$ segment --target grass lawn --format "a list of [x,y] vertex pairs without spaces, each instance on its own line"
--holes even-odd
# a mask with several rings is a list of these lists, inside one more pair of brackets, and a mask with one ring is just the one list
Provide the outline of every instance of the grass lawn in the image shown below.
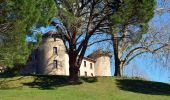
[[168,84],[156,82],[145,81],[141,80],[127,79],[120,79],[112,77],[108,77],[86,78],[81,78],[82,83],[78,85],[69,85],[67,82],[67,77],[59,76],[15,76],[17,77],[12,77],[0,78],[0,100],[170,100],[170,85]]

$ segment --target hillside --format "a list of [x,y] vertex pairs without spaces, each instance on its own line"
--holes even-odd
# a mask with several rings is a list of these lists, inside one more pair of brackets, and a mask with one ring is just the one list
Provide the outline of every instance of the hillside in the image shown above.
[[168,84],[156,82],[145,81],[141,80],[127,79],[120,79],[112,77],[107,77],[85,78],[81,78],[82,83],[81,83],[77,85],[71,85],[67,83],[67,77],[61,76],[15,76],[17,77],[8,78],[8,77],[4,78],[0,78],[0,100],[170,100],[170,85]]

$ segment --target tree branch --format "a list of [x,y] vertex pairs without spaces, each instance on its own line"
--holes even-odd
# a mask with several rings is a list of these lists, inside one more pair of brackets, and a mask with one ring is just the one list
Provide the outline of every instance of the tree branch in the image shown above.
[[97,43],[103,42],[106,41],[113,40],[111,39],[105,39],[97,41],[96,41],[88,45],[89,46],[91,46]]
[[[143,48],[144,51],[142,51],[136,54],[130,58],[128,58],[132,55],[126,56],[126,58],[127,59],[123,60],[123,65],[126,64],[126,65],[129,64],[130,61],[139,55],[140,55],[147,52],[150,53],[154,53],[163,48],[169,45],[167,44],[165,44],[161,46],[160,47],[153,50],[151,50],[147,48],[148,49]],[[139,51],[140,49],[141,48],[137,48],[133,50],[133,51],[138,49]]]

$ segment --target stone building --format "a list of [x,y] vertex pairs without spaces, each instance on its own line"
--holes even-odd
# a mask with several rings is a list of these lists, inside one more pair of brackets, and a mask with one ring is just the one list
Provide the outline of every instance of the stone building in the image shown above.
[[[67,53],[66,50],[65,44],[62,37],[64,37],[60,34],[55,33],[57,32],[51,31],[43,35],[41,44],[40,45],[37,49],[33,51],[24,69],[22,69],[22,73],[31,73],[47,75],[69,75],[69,58]],[[110,55],[107,53],[105,53],[101,50],[97,50],[88,56],[83,59],[80,69],[79,75],[82,76],[111,76],[110,61]]]

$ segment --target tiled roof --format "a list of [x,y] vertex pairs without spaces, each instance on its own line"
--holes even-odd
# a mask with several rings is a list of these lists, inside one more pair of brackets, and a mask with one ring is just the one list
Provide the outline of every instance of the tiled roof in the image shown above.
[[95,51],[91,54],[87,56],[88,58],[95,59],[102,56],[107,56],[111,57],[111,54],[109,52],[105,52],[101,49],[99,49]]

